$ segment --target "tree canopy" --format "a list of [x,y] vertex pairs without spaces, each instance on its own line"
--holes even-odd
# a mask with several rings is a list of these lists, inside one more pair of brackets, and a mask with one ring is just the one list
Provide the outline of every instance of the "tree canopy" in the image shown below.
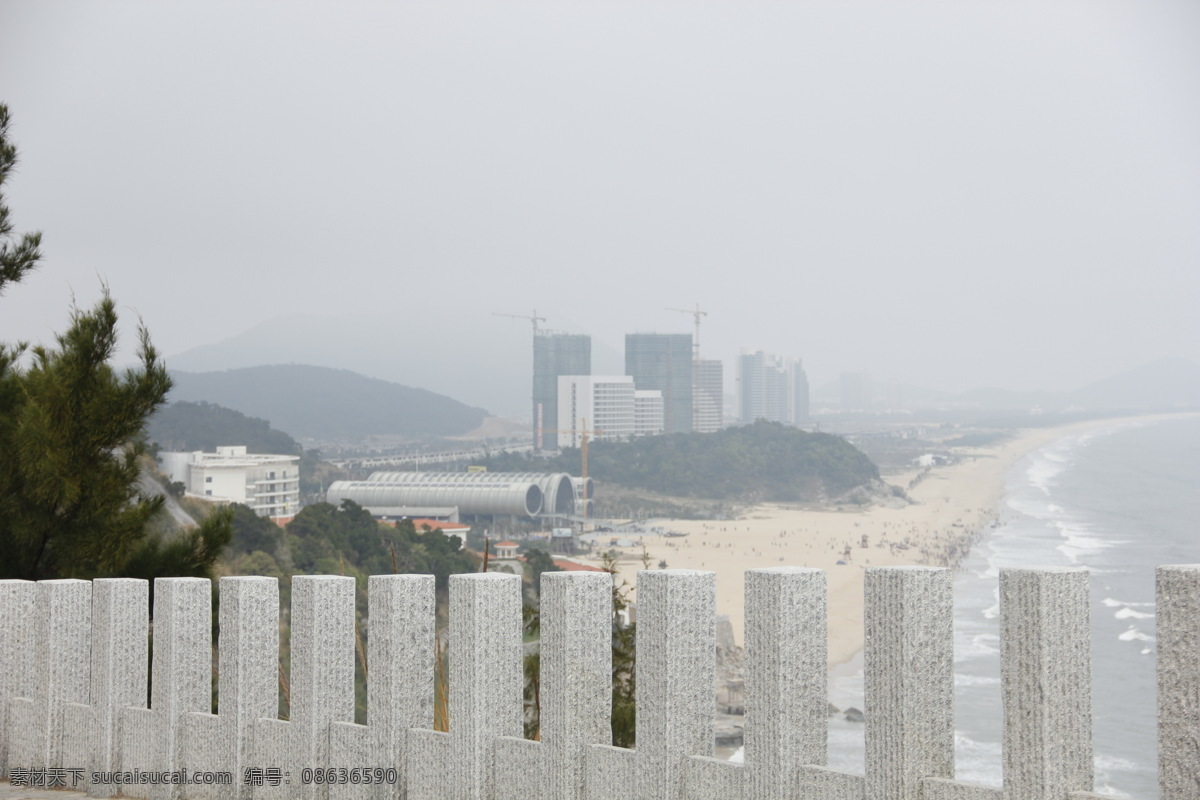
[[[91,310],[73,309],[68,330],[56,336],[54,346],[0,345],[0,577],[31,579],[112,576],[206,575],[230,536],[228,511],[212,515],[200,528],[172,537],[152,532],[150,523],[164,505],[162,496],[141,490],[142,431],[148,417],[162,404],[172,382],[144,326],[138,330],[137,366],[119,372],[109,364],[118,345],[116,304],[105,287],[101,298]],[[9,112],[0,104],[0,293],[39,266],[41,234],[14,235],[2,188],[16,161],[16,148],[8,139]]]
[[275,429],[265,420],[248,416],[213,403],[179,401],[167,405],[156,412],[147,424],[147,438],[167,451],[215,451],[217,446],[234,444],[245,445],[250,453],[301,454],[302,449],[299,443],[287,433]]
[[[589,474],[599,482],[644,489],[671,496],[750,501],[807,501],[838,495],[879,477],[878,469],[867,456],[838,435],[811,433],[777,423],[761,420],[753,424],[728,428],[712,433],[686,433],[641,437],[627,442],[598,440],[589,445]],[[485,461],[490,468],[503,471],[554,470],[578,473],[580,462],[579,449],[564,448],[559,457],[540,462],[519,454],[502,454]]]
[[407,519],[392,524],[375,521],[369,512],[351,501],[344,501],[339,508],[326,502],[305,506],[288,525],[285,546],[296,573],[355,574],[361,576],[396,573],[434,574],[439,590],[446,591],[450,574],[474,572],[478,567],[475,557],[462,548],[462,539],[456,535],[447,536],[439,529],[417,530],[412,521]]

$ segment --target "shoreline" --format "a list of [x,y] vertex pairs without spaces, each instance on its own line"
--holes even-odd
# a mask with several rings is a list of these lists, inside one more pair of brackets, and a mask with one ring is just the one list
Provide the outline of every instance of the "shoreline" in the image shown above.
[[[710,570],[717,574],[717,613],[729,617],[737,644],[744,644],[744,570],[785,565],[825,569],[828,582],[828,660],[831,667],[848,664],[863,650],[863,574],[867,566],[917,565],[957,567],[991,526],[999,526],[1008,472],[1023,456],[1053,442],[1086,431],[1139,422],[1146,423],[1195,415],[1191,414],[1160,414],[1091,420],[1042,429],[1019,429],[1012,438],[991,446],[959,448],[962,459],[954,465],[934,467],[907,492],[916,503],[895,508],[877,504],[862,510],[819,508],[769,502],[746,509],[736,520],[673,520],[648,522],[681,533],[686,537],[644,536],[631,548],[611,548],[619,554],[618,574],[631,585],[631,595],[636,603],[636,573],[642,569],[642,542],[652,568],[664,560],[669,568]],[[884,480],[906,485],[919,471],[885,476]]]

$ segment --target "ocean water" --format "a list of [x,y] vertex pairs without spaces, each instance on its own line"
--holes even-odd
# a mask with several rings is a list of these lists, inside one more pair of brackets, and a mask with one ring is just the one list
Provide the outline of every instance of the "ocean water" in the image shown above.
[[[956,771],[958,779],[1000,786],[1002,719],[1000,691],[998,572],[1001,567],[1076,566],[1092,570],[1093,728],[1097,791],[1121,797],[1157,799],[1154,570],[1157,565],[1200,562],[1200,417],[1117,424],[1061,439],[1026,456],[1008,475],[1001,523],[973,550],[955,584]],[[830,767],[859,772],[863,769],[863,726],[845,722],[839,717],[830,721]],[[862,674],[845,674],[831,679],[831,701],[840,707],[862,704]]]

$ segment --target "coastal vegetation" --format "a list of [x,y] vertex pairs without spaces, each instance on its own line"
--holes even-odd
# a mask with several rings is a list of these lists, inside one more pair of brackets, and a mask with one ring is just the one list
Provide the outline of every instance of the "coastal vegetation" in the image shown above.
[[[879,478],[878,470],[868,457],[840,436],[808,432],[777,423],[762,420],[750,425],[727,428],[714,433],[691,433],[641,437],[630,441],[596,441],[589,444],[589,473],[598,483],[645,490],[674,497],[715,499],[742,502],[790,502],[816,501],[840,495]],[[554,470],[578,474],[582,457],[578,449],[564,448],[560,454],[548,460],[521,454],[501,453],[485,461],[487,467],[496,471]]]

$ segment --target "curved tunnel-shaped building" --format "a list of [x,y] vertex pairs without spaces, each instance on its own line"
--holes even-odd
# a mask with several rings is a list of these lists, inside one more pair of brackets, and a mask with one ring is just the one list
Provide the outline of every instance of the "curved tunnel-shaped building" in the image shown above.
[[[326,495],[326,501],[339,506],[343,500],[350,500],[367,509],[418,507],[456,507],[464,515],[506,515],[536,517],[543,512],[545,497],[538,482],[513,475],[507,480],[477,481],[463,480],[477,473],[409,473],[376,473],[365,481],[338,481],[331,484]],[[392,480],[376,480],[376,476],[385,474],[405,477]]]
[[[538,473],[462,472],[402,472],[380,471],[371,474],[366,482],[391,485],[416,485],[434,482],[464,487],[489,486],[522,483],[533,484],[540,489],[543,499],[537,516],[570,516],[576,513],[576,492],[573,478],[565,473]],[[507,511],[481,512],[471,511],[460,504],[460,512],[466,514],[493,513],[508,514],[513,512]]]
[[[595,497],[595,484],[592,478],[573,477],[571,478],[576,496],[580,498],[584,497],[591,498]],[[583,493],[586,487],[586,494]]]

